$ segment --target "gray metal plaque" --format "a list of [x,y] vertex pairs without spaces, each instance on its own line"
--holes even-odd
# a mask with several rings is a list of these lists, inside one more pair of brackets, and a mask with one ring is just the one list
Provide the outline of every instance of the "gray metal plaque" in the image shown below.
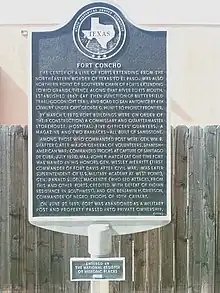
[[84,281],[99,280],[120,281],[125,280],[125,258],[99,258],[95,259],[91,258],[70,258],[70,281]]
[[31,201],[32,217],[91,217],[142,216],[159,217],[167,216],[168,210],[167,205],[169,178],[167,171],[168,149],[169,142],[168,135],[167,66],[167,31],[151,31],[139,28],[130,22],[118,8],[111,4],[95,2],[87,5],[80,9],[67,24],[54,31],[33,32],[31,44],[32,55],[31,140]]

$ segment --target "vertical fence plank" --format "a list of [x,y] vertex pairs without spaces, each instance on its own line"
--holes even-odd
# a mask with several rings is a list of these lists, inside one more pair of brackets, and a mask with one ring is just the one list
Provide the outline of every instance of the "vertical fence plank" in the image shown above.
[[80,293],[78,290],[78,282],[71,282],[70,279],[70,268],[69,270],[70,258],[73,257],[78,257],[79,241],[79,236],[77,235],[71,235],[68,234],[64,235],[64,274],[65,288],[65,292],[68,293]]
[[64,266],[69,264],[64,264],[64,257],[63,253],[64,243],[63,233],[53,232],[52,236],[51,249],[51,276],[52,276],[51,280],[53,289],[52,292],[54,293],[58,292],[60,293],[64,292],[65,287],[64,284]]
[[189,259],[188,270],[189,288],[191,293],[196,293],[201,291],[201,269],[202,265],[201,252],[201,211],[202,206],[203,186],[203,165],[204,161],[203,140],[203,130],[199,127],[191,127],[190,129],[188,149],[189,156],[188,179],[189,184],[188,193],[189,215],[189,238],[188,242],[189,246]]
[[[79,245],[78,249],[79,253],[79,257],[90,257],[90,256],[88,252],[88,237],[86,236],[79,236]],[[90,282],[78,282],[78,289],[80,293],[88,293],[89,291],[90,286]]]
[[12,292],[15,291],[21,292],[24,287],[22,283],[23,267],[22,265],[23,261],[23,256],[22,249],[23,251],[22,242],[23,244],[22,238],[24,238],[23,232],[22,221],[21,219],[23,215],[22,212],[23,207],[22,204],[22,178],[23,174],[22,165],[22,157],[23,151],[22,149],[23,131],[22,127],[18,126],[12,126],[10,129],[10,138],[11,142],[10,147],[11,156],[10,165],[10,175],[11,179],[10,192],[10,211],[9,209],[11,236],[11,278]]
[[51,248],[52,236],[52,232],[41,228],[35,228],[36,232],[37,232],[36,255],[37,259],[35,260],[37,264],[37,275],[36,273],[37,281],[37,289],[39,293],[47,292],[51,292],[51,289],[53,289],[51,285],[52,281],[51,256]]
[[215,188],[216,172],[216,127],[214,126],[204,127],[204,160],[203,165],[204,169],[203,178],[203,197],[201,203],[202,204],[201,209],[202,214],[201,225],[201,258],[202,260],[201,273],[202,291],[209,293],[214,293],[214,286],[215,264],[215,208],[216,192]]
[[36,252],[36,248],[37,236],[35,227],[33,226],[28,222],[26,222],[26,233],[25,238],[26,246],[25,244],[26,250],[26,288],[27,292],[33,293],[36,292],[37,286],[36,278],[37,274],[37,265]]
[[147,237],[148,252],[148,267],[147,272],[148,278],[147,276],[148,282],[148,292],[151,293],[160,293],[160,249],[159,240],[160,238],[159,233],[159,229],[155,229],[151,230],[146,233]]
[[146,257],[145,252],[146,254],[145,239],[145,232],[141,232],[139,233],[135,233],[133,237],[134,239],[134,279],[135,285],[134,283],[135,289],[135,293],[144,292],[145,288],[146,270]]
[[36,256],[36,238],[37,240],[36,234],[37,230],[34,226],[29,223],[28,218],[28,134],[27,136],[28,131],[28,127],[26,125],[23,129],[23,151],[22,172],[23,176],[22,185],[22,191],[23,213],[22,218],[23,216],[24,234],[23,241],[24,241],[23,245],[24,251],[24,274],[26,284],[25,285],[25,292],[29,293],[36,292],[36,282],[37,268],[35,254]]
[[217,139],[217,146],[216,165],[216,212],[216,243],[215,271],[215,288],[214,292],[217,293],[219,293],[220,291],[220,224],[219,226],[220,220],[220,127],[218,126],[216,131]]
[[31,283],[29,285],[29,281],[27,269],[27,247],[26,236],[29,231],[27,228],[28,215],[27,211],[28,201],[28,150],[27,131],[27,127],[26,125],[23,129],[22,136],[22,157],[21,161],[22,165],[22,173],[21,171],[22,177],[21,187],[22,191],[22,209],[21,218],[23,229],[22,245],[23,251],[23,276],[24,292],[29,292],[30,289],[33,293],[34,293],[34,288]]
[[24,158],[24,144],[23,129],[22,127],[18,127],[16,133],[16,138],[15,136],[16,141],[15,160],[16,163],[15,168],[16,186],[19,188],[15,188],[16,194],[16,195],[19,199],[19,229],[18,234],[19,252],[18,250],[19,258],[19,271],[20,271],[19,275],[20,281],[19,287],[23,293],[24,292],[26,291],[26,285],[25,262],[25,205],[25,198],[27,195],[23,188],[24,176],[28,174],[24,174],[24,164],[23,166]]
[[36,228],[33,226],[27,221],[26,223],[26,227],[25,244],[26,242],[25,248],[26,254],[25,252],[26,264],[26,291],[31,293],[32,292],[36,292],[37,286],[36,278],[37,276],[37,268],[36,249],[36,245],[37,239]]
[[175,129],[174,133],[175,145],[175,165],[174,190],[175,220],[175,274],[174,272],[175,279],[176,293],[185,293],[187,286],[187,250],[186,227],[185,216],[187,201],[187,153],[186,142],[188,134],[188,128],[184,126],[180,126]]
[[171,198],[172,202],[171,219],[171,223],[159,229],[160,237],[160,241],[161,261],[160,259],[161,267],[161,293],[171,293],[169,292],[175,293],[174,282],[173,278],[174,276],[174,236],[175,214],[174,196],[174,192],[175,160],[175,151],[176,147],[175,142],[175,130],[171,127]]
[[126,279],[124,282],[120,282],[120,292],[132,293],[134,292],[133,288],[132,271],[132,236],[130,235],[122,235],[121,238],[121,256],[124,257],[125,257],[125,265],[126,275]]
[[11,285],[10,270],[10,240],[9,217],[9,195],[10,197],[9,188],[10,184],[11,186],[10,177],[10,143],[9,128],[6,126],[0,126],[0,184],[1,182],[0,189],[0,201],[1,205],[0,224],[0,282],[0,286],[1,290],[10,290]]
[[[5,161],[4,161],[6,157],[5,154],[4,141],[5,143],[5,135],[3,131],[3,126],[0,125],[0,204],[1,210],[4,205],[5,191],[4,172],[5,174]],[[0,290],[3,290],[4,286],[4,281],[3,279],[4,277],[2,273],[3,273],[3,268],[4,266],[3,261],[4,257],[3,259],[2,247],[4,234],[4,225],[5,219],[4,221],[4,216],[1,211],[0,218]]]
[[18,247],[17,243],[18,237],[19,236],[15,234],[19,231],[19,221],[20,216],[17,204],[17,199],[14,190],[16,188],[15,167],[15,148],[16,146],[14,142],[15,138],[15,131],[14,127],[10,127],[9,133],[10,139],[10,176],[11,182],[9,194],[10,198],[9,214],[10,218],[10,234],[11,254],[10,258],[11,268],[11,281],[12,291],[13,293],[16,289],[18,290],[18,259],[19,255],[18,252]]
[[[120,240],[120,236],[113,236],[112,239],[112,250],[111,257],[120,257],[121,245]],[[116,282],[110,282],[109,287],[109,293],[119,293],[120,287],[120,282],[118,281]]]

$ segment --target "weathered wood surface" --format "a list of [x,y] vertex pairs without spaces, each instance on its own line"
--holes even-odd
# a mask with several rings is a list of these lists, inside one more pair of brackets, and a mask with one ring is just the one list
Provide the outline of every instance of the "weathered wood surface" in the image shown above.
[[[112,245],[113,249],[112,256],[126,256],[126,282],[110,282],[110,293],[220,293],[220,287],[220,165],[220,131],[218,126],[208,126],[204,128],[179,126],[172,130],[171,142],[172,148],[171,156],[172,222],[165,227],[142,233],[115,237]],[[27,129],[20,126],[0,126],[0,292],[53,293],[89,293],[89,282],[82,282],[74,283],[69,281],[69,258],[73,256],[87,256],[87,237],[66,235],[34,227],[28,223],[27,198],[28,172],[27,161]]]

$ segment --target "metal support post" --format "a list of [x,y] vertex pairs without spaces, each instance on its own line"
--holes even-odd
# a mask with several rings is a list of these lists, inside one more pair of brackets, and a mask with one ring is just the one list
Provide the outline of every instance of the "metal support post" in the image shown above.
[[[110,225],[106,224],[93,224],[88,227],[88,249],[91,256],[91,258],[98,258],[107,257],[110,255],[112,248],[112,233]],[[95,281],[91,281],[91,293],[109,293],[109,281],[101,280],[97,280]]]

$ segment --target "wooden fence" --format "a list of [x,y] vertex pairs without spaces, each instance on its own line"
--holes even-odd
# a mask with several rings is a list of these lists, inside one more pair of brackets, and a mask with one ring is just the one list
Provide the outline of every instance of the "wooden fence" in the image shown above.
[[[144,293],[220,293],[220,185],[220,128],[216,126],[208,126],[203,129],[199,127],[193,127],[177,126],[172,132],[172,223],[162,228],[142,233],[115,237],[113,241],[113,255],[118,256],[120,250],[121,256],[126,256],[126,282],[112,282],[110,288],[111,293]],[[66,235],[36,228],[28,223],[27,216],[27,128],[19,126],[0,126],[0,288],[0,292],[61,293],[59,292],[84,293],[89,292],[89,282],[70,283],[69,278],[69,257],[74,256],[87,256],[87,237]]]

